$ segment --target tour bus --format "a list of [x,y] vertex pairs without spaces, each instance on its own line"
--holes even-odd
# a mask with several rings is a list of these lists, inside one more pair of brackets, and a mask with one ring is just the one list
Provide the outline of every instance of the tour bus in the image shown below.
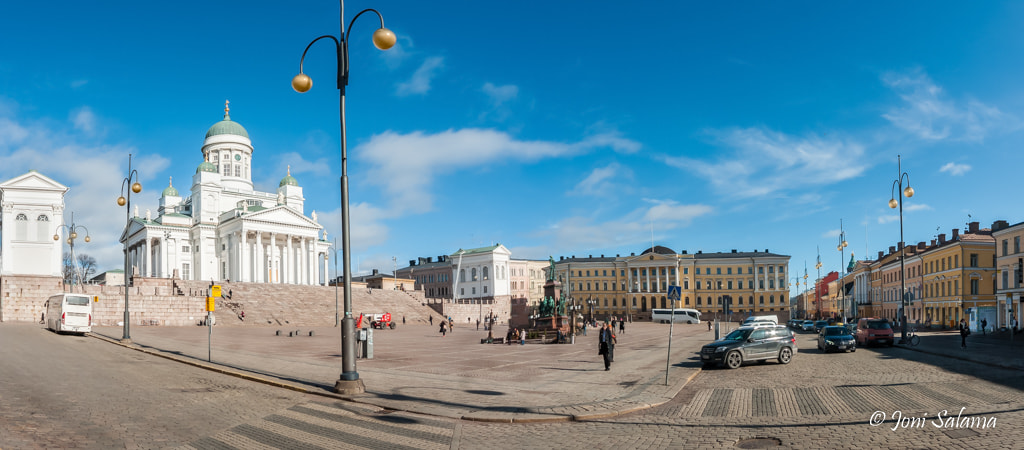
[[64,293],[52,296],[47,300],[45,317],[47,328],[57,333],[69,332],[83,334],[91,332],[91,321],[92,305],[90,297],[85,295]]
[[[701,313],[695,309],[683,308],[676,308],[674,314],[674,321],[678,323],[699,324]],[[652,309],[652,322],[659,323],[667,323],[672,320],[673,309]]]

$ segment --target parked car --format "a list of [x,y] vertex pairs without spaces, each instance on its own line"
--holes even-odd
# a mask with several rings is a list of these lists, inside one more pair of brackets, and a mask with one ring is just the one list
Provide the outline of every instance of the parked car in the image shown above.
[[856,352],[856,346],[854,337],[845,326],[826,326],[819,332],[817,345],[818,349],[825,352],[836,351],[845,351]]
[[744,326],[732,331],[722,339],[710,343],[703,346],[700,353],[704,367],[709,367],[720,363],[731,369],[739,368],[745,361],[765,361],[774,359],[783,364],[788,364],[797,351],[796,340],[793,332],[784,326],[775,325],[771,327],[756,327]]
[[815,322],[811,320],[804,320],[801,324],[801,330],[804,331],[813,331]]
[[820,333],[821,329],[829,325],[828,321],[824,320],[819,320],[814,323],[814,329],[815,333]]
[[751,316],[744,320],[741,325],[744,326],[754,322],[765,321],[771,322],[778,325],[778,315],[759,315],[757,316]]
[[864,346],[872,344],[893,346],[894,342],[894,332],[891,325],[887,319],[877,318],[863,318],[858,321],[854,336],[857,343]]

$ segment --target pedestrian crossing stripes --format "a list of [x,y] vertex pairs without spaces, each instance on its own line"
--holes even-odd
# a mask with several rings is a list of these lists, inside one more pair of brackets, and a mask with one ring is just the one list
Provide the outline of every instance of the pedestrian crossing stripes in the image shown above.
[[960,382],[881,385],[772,388],[729,388],[701,389],[693,393],[689,402],[673,408],[669,415],[680,417],[786,417],[832,415],[846,415],[858,417],[876,411],[936,411],[953,408],[1010,403],[1020,398],[1020,391],[1000,384],[987,382],[967,384]]
[[432,449],[449,448],[453,436],[454,422],[420,417],[415,415],[401,413],[382,415],[366,410],[361,410],[339,402],[331,404],[311,402],[299,405],[251,423],[239,425],[221,433],[192,442],[188,448],[201,449],[246,449],[279,448],[324,449],[353,448]]

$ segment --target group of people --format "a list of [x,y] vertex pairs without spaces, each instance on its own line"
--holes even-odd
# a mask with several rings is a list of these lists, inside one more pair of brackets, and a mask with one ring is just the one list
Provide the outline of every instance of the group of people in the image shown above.
[[507,333],[506,338],[506,344],[511,345],[513,341],[518,341],[520,345],[525,345],[526,335],[527,337],[527,332],[525,329],[521,330],[518,328],[510,328]]
[[[446,332],[453,332],[454,324],[453,320],[450,316],[445,320],[440,320],[440,327],[439,331],[442,335],[442,337],[446,336]],[[432,322],[432,315],[429,320]]]

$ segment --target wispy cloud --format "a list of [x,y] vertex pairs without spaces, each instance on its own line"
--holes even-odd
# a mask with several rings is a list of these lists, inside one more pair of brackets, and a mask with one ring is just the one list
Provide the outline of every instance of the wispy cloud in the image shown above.
[[1015,117],[974,99],[969,99],[959,102],[948,99],[941,87],[936,84],[922,70],[914,70],[907,72],[888,72],[882,76],[883,83],[895,91],[905,103],[902,107],[894,107],[882,116],[896,126],[922,139],[933,141],[947,139],[967,141],[981,141],[988,135],[994,132],[1004,132],[1020,128],[1021,122]]
[[617,182],[628,182],[633,179],[633,171],[625,167],[618,163],[612,163],[607,166],[595,169],[584,179],[574,187],[570,194],[572,195],[595,196],[603,196],[616,189]]
[[514,161],[531,162],[543,159],[564,157],[585,153],[598,148],[610,148],[614,150],[639,146],[636,142],[617,136],[595,135],[574,143],[519,140],[504,132],[491,129],[471,129],[452,130],[431,134],[418,131],[406,134],[387,132],[374,136],[367,142],[358,146],[355,151],[371,165],[368,178],[381,187],[395,205],[404,205],[412,214],[432,210],[433,197],[429,189],[435,177],[467,168],[482,166],[495,161]]
[[964,174],[972,168],[970,165],[964,164],[958,164],[951,162],[944,164],[940,169],[940,172],[946,172],[954,176],[959,176]]
[[[904,213],[932,210],[933,208],[926,204],[917,203],[907,204],[905,202],[903,209]],[[882,215],[877,218],[877,224],[885,224],[897,221],[899,220],[899,216],[898,212]]]
[[83,107],[76,110],[71,113],[70,119],[73,124],[75,129],[90,135],[96,134],[97,130],[97,118],[90,107]]
[[517,97],[518,93],[518,87],[514,85],[495,86],[495,85],[487,81],[481,89],[490,99],[493,106],[496,107],[500,106],[506,102]]
[[697,204],[683,205],[674,200],[662,199],[644,199],[646,205],[635,209],[615,219],[607,221],[599,221],[589,217],[574,216],[565,218],[536,233],[538,237],[550,242],[549,246],[526,249],[516,249],[526,252],[523,256],[531,258],[546,258],[545,252],[558,251],[587,251],[621,247],[640,243],[649,244],[651,223],[655,222],[657,233],[669,233],[674,230],[687,227],[694,219],[713,213],[713,208],[707,205]]
[[860,176],[867,167],[864,157],[864,146],[855,140],[832,137],[827,138],[814,135],[798,137],[762,128],[736,128],[724,130],[713,130],[709,132],[718,144],[731,150],[713,162],[686,157],[666,157],[665,162],[670,165],[693,173],[706,179],[720,191],[730,196],[749,198],[772,195],[778,192],[811,186],[826,185]]
[[397,88],[397,95],[404,96],[418,94],[425,94],[430,90],[432,80],[443,66],[443,57],[428,57],[413,74],[411,78],[407,81],[400,83]]

